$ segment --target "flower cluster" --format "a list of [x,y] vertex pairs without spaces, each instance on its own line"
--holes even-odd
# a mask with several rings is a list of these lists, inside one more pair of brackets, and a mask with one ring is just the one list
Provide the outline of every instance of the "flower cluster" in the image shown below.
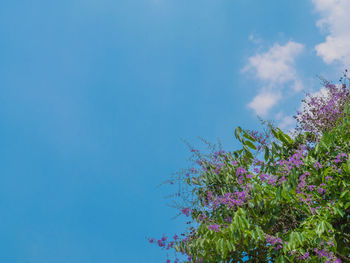
[[181,212],[187,217],[188,217],[191,211],[191,209],[189,208],[185,208],[181,209]]
[[304,261],[309,258],[310,258],[310,256],[309,252],[306,252],[306,253],[299,255],[298,259],[300,260],[304,260]]
[[294,151],[296,152],[286,160],[280,159],[277,163],[281,169],[281,172],[288,174],[290,173],[293,167],[298,168],[302,165],[304,165],[303,157],[304,159],[304,157],[307,153],[306,147],[304,145],[300,145],[298,150]]
[[304,131],[311,132],[318,138],[326,131],[331,130],[336,124],[339,118],[342,117],[345,104],[350,102],[350,93],[345,84],[341,85],[335,85],[328,82],[324,80],[324,85],[325,87],[322,93],[314,95],[308,94],[303,101],[303,111],[297,113],[295,117],[299,125],[299,129]]
[[214,224],[213,225],[209,225],[208,228],[208,229],[212,230],[216,232],[219,232],[220,230],[220,225]]
[[326,259],[326,263],[341,263],[341,260],[334,255],[335,254],[331,252],[327,252],[327,250],[325,249],[320,250],[320,249],[315,248],[314,251],[318,257],[319,259],[324,258]]
[[214,200],[212,201],[211,206],[212,204],[212,209],[215,209],[221,205],[227,206],[229,208],[233,208],[238,206],[242,206],[244,203],[248,194],[248,191],[246,190],[242,190],[244,191],[237,191],[233,193],[225,193],[224,195],[220,196],[219,196]]
[[258,145],[257,144],[257,149],[259,152],[262,148],[267,146],[268,144],[268,140],[270,139],[271,135],[271,133],[264,133],[257,131],[249,130],[248,133],[251,137],[253,137],[255,141],[256,141]]
[[266,240],[265,238],[266,243],[270,245],[276,249],[274,250],[282,249],[283,247],[283,243],[281,238],[272,236],[270,235],[266,235]]
[[336,157],[336,159],[332,161],[335,163],[339,163],[342,162],[342,158],[344,158],[344,160],[348,160],[348,155],[345,153],[339,153]]

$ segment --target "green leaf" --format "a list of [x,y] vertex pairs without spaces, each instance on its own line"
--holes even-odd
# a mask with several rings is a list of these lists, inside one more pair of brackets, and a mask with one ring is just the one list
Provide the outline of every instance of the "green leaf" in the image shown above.
[[228,240],[226,240],[226,244],[230,252],[231,251],[235,251],[236,249],[235,245],[231,242]]
[[340,198],[342,198],[350,192],[349,190],[346,190],[342,192],[340,196]]
[[281,199],[282,193],[282,189],[280,186],[277,190],[277,200],[280,201]]
[[265,156],[264,157],[265,161],[267,161],[269,157],[269,148],[267,146],[263,147],[265,148]]
[[284,255],[280,255],[277,259],[276,257],[276,263],[285,263],[286,261],[286,259]]
[[319,237],[325,232],[326,228],[325,222],[323,221],[322,221],[317,225],[316,229],[316,233],[317,233]]
[[251,142],[249,141],[245,141],[245,144],[252,149],[255,150],[257,149],[255,145]]
[[196,185],[201,185],[201,183],[197,180],[194,178],[192,178],[192,183]]
[[334,207],[333,210],[337,213],[342,217],[343,217],[345,213],[343,213],[345,212],[340,209],[336,207]]
[[274,141],[272,144],[272,151],[273,155],[277,154],[279,149],[279,147]]
[[284,133],[283,134],[283,135],[287,140],[289,143],[290,144],[294,142],[293,140],[288,134]]
[[275,130],[276,129],[271,128],[271,132],[272,132],[276,139],[279,139],[279,135],[278,134]]
[[279,140],[285,144],[286,145],[288,145],[292,143],[293,141],[288,135],[284,133],[279,129],[278,128],[278,132]]
[[253,142],[257,141],[252,137],[252,136],[247,133],[248,132],[243,131],[244,134],[243,135],[245,138]]
[[220,248],[223,254],[225,255],[226,254],[226,250],[225,241],[224,239],[220,239],[219,243],[220,241]]
[[315,153],[316,155],[319,154],[320,150],[320,145],[318,144],[316,144],[315,149]]
[[254,158],[252,154],[248,149],[248,148],[245,147],[245,151],[244,151],[247,158],[249,159],[253,159]]
[[242,130],[241,127],[238,126],[235,130],[235,137],[240,141],[242,141],[241,134]]

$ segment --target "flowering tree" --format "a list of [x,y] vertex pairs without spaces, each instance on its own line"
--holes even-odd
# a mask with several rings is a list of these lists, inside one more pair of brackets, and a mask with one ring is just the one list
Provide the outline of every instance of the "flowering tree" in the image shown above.
[[[323,79],[322,81],[324,86],[320,93],[315,95],[307,94],[305,98],[302,100],[303,104],[303,111],[298,111],[295,117],[298,122],[298,127],[299,131],[305,131],[313,135],[308,138],[316,140],[322,136],[323,132],[330,130],[336,125],[337,121],[343,114],[345,105],[350,102],[350,92],[345,85],[347,84],[335,85]],[[345,72],[344,79],[348,80]]]
[[[188,231],[171,239],[165,236],[158,240],[150,239],[151,243],[155,242],[162,248],[175,251],[186,256],[185,262],[350,262],[350,107],[346,101],[339,102],[338,91],[334,91],[327,101],[310,104],[314,108],[307,112],[299,113],[302,131],[293,139],[279,129],[270,126],[271,136],[270,140],[266,140],[263,135],[239,128],[235,129],[235,137],[242,143],[242,149],[231,152],[217,151],[205,156],[196,150],[192,149],[195,166],[176,178],[187,191],[183,191],[184,202],[180,210],[188,218],[191,225]],[[309,140],[310,133],[318,135],[316,143]],[[330,107],[323,108],[326,103],[333,103]],[[341,92],[349,92],[343,86]],[[333,123],[329,126],[328,119]],[[175,262],[181,261],[176,258]]]

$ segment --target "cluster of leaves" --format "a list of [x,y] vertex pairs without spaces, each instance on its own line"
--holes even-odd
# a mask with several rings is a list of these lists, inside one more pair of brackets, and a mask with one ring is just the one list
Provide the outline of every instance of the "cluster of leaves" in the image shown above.
[[[341,113],[332,126],[322,126],[322,130],[317,130],[319,138],[316,142],[310,142],[309,138],[313,131],[308,131],[292,138],[277,128],[270,126],[272,137],[268,141],[263,139],[253,132],[243,130],[239,126],[235,131],[235,137],[242,143],[242,149],[231,152],[218,151],[208,155],[202,155],[198,150],[191,150],[194,154],[195,167],[178,179],[190,189],[190,198],[181,210],[192,225],[187,232],[167,243],[167,238],[163,237],[157,242],[162,248],[173,249],[187,257],[186,262],[344,262],[350,262],[350,106],[345,104],[341,106]],[[340,103],[333,106],[338,107]]]

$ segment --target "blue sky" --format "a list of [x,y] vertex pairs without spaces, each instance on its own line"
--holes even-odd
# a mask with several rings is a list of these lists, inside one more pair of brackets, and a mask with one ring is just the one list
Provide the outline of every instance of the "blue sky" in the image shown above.
[[180,168],[187,167],[188,149],[180,139],[184,139],[196,145],[200,143],[197,135],[214,142],[219,138],[227,151],[235,147],[233,132],[236,126],[258,129],[257,115],[274,120],[286,129],[293,127],[291,116],[299,106],[304,92],[314,92],[321,88],[316,74],[336,81],[350,62],[349,1],[345,0],[200,0],[140,0],[136,1],[86,0],[43,1],[39,0],[0,1],[0,176],[0,257],[2,262],[15,263],[79,263],[164,262],[167,256],[157,248],[147,243],[145,236],[159,237],[164,233],[171,235],[181,232],[185,228],[183,219],[172,219],[178,212],[168,206],[164,196],[177,189],[157,186]]

